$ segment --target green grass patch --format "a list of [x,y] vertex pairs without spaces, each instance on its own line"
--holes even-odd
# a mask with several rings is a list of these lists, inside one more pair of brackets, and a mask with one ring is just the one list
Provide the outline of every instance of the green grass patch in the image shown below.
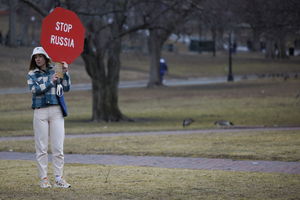
[[[66,134],[72,134],[114,132],[135,131],[166,130],[182,130],[182,120],[186,118],[193,118],[196,122],[186,129],[192,129],[215,128],[214,121],[223,119],[233,121],[236,126],[300,126],[300,98],[295,98],[299,91],[299,80],[290,81],[272,80],[261,80],[259,81],[247,81],[236,83],[231,83],[208,85],[177,87],[167,87],[152,89],[139,88],[137,89],[120,89],[119,96],[119,104],[123,113],[134,120],[136,122],[105,123],[94,123],[90,122],[92,105],[90,91],[77,91],[66,94],[67,102],[70,114],[66,119]],[[32,120],[33,112],[31,108],[31,98],[30,94],[20,94],[18,95],[0,95],[0,136],[32,135]]]
[[[166,169],[146,167],[124,167],[95,165],[67,164],[65,167],[65,177],[73,186],[69,189],[39,189],[37,175],[36,164],[31,161],[7,161],[1,160],[0,171],[6,173],[0,173],[0,177],[1,181],[0,186],[1,199],[22,199],[26,200],[37,199],[100,199],[108,200],[121,199],[136,199],[140,200],[153,199],[249,199],[297,199],[300,195],[300,179],[299,175],[293,175],[273,173],[252,173],[240,172],[218,171],[175,169]],[[50,173],[50,180],[53,181]]]
[[[160,135],[128,136],[101,137],[91,138],[66,139],[64,149],[65,153],[90,154],[110,154],[127,155],[150,156],[168,156],[191,157],[220,158],[259,160],[300,161],[300,138],[299,131],[251,131],[247,132],[225,133],[210,133],[175,135]],[[0,142],[0,151],[35,152],[33,139],[28,141],[4,141]]]

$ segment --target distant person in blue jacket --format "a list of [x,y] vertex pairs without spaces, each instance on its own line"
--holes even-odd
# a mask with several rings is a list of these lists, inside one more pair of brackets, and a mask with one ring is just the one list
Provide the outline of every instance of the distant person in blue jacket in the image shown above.
[[165,59],[161,58],[160,61],[160,82],[163,83],[163,80],[164,76],[168,71],[168,67],[166,63]]

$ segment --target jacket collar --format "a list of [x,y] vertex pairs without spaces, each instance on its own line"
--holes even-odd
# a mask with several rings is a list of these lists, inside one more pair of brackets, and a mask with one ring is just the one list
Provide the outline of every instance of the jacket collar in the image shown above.
[[[34,73],[39,72],[40,73],[45,72],[39,68],[35,68],[33,71]],[[51,64],[48,64],[46,68],[46,71],[48,71],[54,68],[53,67]]]

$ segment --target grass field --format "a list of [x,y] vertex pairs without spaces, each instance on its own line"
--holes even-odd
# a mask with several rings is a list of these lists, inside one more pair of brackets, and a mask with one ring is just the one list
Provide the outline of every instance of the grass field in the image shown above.
[[[89,122],[91,113],[89,104],[90,92],[71,92],[67,97],[71,115],[66,118],[66,130],[67,134],[120,132],[129,131],[173,130],[215,128],[214,121],[222,119],[226,119],[234,122],[236,126],[300,126],[300,99],[295,97],[299,89],[299,80],[284,81],[280,80],[262,80],[258,81],[246,81],[238,83],[231,83],[199,86],[167,87],[152,89],[120,89],[120,107],[125,114],[135,120],[135,122],[107,123],[97,123]],[[288,161],[299,161],[299,136],[298,131],[281,131],[277,132],[268,132],[229,133],[175,136],[157,136],[121,137],[90,139],[66,139],[66,153],[85,153],[147,155],[203,157],[243,159],[277,160]],[[29,107],[30,95],[24,94],[22,95],[0,95],[1,103],[0,110],[2,114],[0,118],[1,127],[0,132],[2,136],[32,135],[32,112]],[[33,152],[33,141],[0,142],[1,151],[9,151],[7,150]],[[186,128],[182,128],[182,119],[190,117],[196,120],[192,125]]]
[[[91,123],[91,91],[72,91],[66,95],[70,116],[66,118],[66,134],[72,134],[167,130],[200,129],[215,128],[214,121],[223,119],[232,121],[238,127],[253,126],[300,126],[300,79],[295,79],[269,78],[252,81],[248,80],[231,83],[174,87],[122,89],[119,90],[119,105],[123,113],[134,120],[134,122],[108,123]],[[146,167],[125,167],[94,165],[66,164],[66,177],[72,184],[71,190],[42,190],[38,187],[37,172],[35,162],[25,161],[8,161],[0,160],[0,199],[146,199],[299,199],[300,176],[275,173],[260,173],[152,168]],[[260,132],[220,133],[153,136],[126,136],[85,139],[66,139],[65,153],[83,153],[174,156],[249,159],[293,161],[300,161],[300,144],[299,131],[262,131]],[[221,53],[215,58],[208,54],[177,54],[163,53],[171,68],[167,78],[226,76],[227,57],[226,53]],[[7,136],[33,135],[32,126],[31,94],[0,95],[0,137]],[[0,88],[17,87],[26,87],[26,76],[31,48],[12,49],[0,46]],[[261,54],[239,54],[234,56],[234,74],[300,73],[299,57],[278,61],[265,60]],[[148,78],[148,69],[147,58],[140,54],[122,54],[121,80],[139,80]],[[34,151],[33,141],[11,141],[9,142],[0,142],[0,151]],[[72,83],[90,83],[89,78],[84,71],[83,63],[79,58],[71,67]],[[187,128],[181,127],[184,118],[192,118],[196,121]]]
[[[182,120],[189,117],[197,120],[187,129],[211,128],[215,128],[214,121],[223,119],[233,121],[236,126],[293,126],[300,125],[300,98],[295,98],[299,91],[299,80],[281,81],[283,80],[261,80],[259,81],[246,81],[238,83],[231,83],[197,86],[173,87],[167,87],[152,89],[121,89],[119,94],[120,102],[120,108],[124,114],[135,120],[135,122],[107,123],[95,123],[89,122],[91,115],[91,95],[89,91],[82,91],[70,92],[66,96],[70,112],[70,116],[66,118],[66,134],[93,133],[128,131],[167,130],[178,130],[183,129],[182,124]],[[0,109],[1,114],[0,119],[0,136],[27,135],[32,135],[32,111],[30,107],[31,102],[31,98],[30,94],[21,94],[17,95],[0,95],[1,104]]]
[[67,179],[72,185],[72,189],[39,189],[36,174],[35,163],[30,161],[0,161],[0,169],[6,171],[0,174],[1,183],[0,188],[1,199],[21,199],[25,200],[38,199],[101,199],[105,200],[128,199],[144,200],[151,199],[192,199],[190,200],[203,199],[211,200],[218,199],[296,199],[300,196],[300,179],[299,175],[293,175],[273,173],[259,173],[219,171],[172,169],[167,169],[144,167],[125,167],[94,165],[68,164],[65,166]]
[[[69,154],[109,154],[126,155],[149,156],[167,156],[190,157],[220,158],[256,160],[300,161],[300,138],[299,131],[253,131],[249,132],[222,133],[190,134],[179,135],[125,136],[103,137],[92,138],[66,139],[64,151]],[[0,151],[35,152],[33,139],[24,141],[0,141]]]

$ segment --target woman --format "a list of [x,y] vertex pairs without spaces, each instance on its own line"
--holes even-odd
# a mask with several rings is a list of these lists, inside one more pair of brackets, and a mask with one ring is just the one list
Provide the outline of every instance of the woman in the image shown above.
[[[42,47],[35,47],[31,56],[31,61],[27,77],[27,81],[29,88],[32,93],[32,107],[34,110],[33,125],[35,140],[36,156],[40,179],[40,188],[48,188],[52,187],[48,179],[47,173],[48,169],[48,138],[50,135],[51,144],[53,169],[54,167],[55,182],[54,187],[67,188],[72,187],[63,178],[64,157],[63,148],[65,132],[64,127],[64,119],[56,95],[56,84],[59,79],[53,68],[50,64],[51,61],[48,55]],[[70,77],[68,73],[68,67],[67,63],[63,62],[63,81],[62,79],[63,91],[68,92],[70,89]]]

